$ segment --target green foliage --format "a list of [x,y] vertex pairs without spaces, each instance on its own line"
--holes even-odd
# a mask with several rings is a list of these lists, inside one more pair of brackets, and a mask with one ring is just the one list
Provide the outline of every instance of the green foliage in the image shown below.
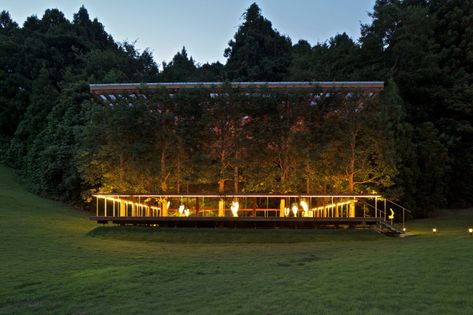
[[18,28],[5,11],[0,16],[0,46],[0,67],[1,93],[0,130],[2,137],[10,140],[9,148],[2,157],[7,163],[21,169],[33,184],[33,188],[38,193],[63,200],[78,202],[84,188],[84,180],[78,172],[80,146],[88,113],[93,108],[88,89],[88,82],[155,81],[158,70],[148,50],[140,54],[130,43],[116,44],[96,19],[91,21],[85,8],[81,7],[78,13],[74,15],[74,21],[70,23],[58,9],[46,10],[41,20],[33,16],[26,20],[23,28]]
[[[225,51],[226,63],[197,63],[183,47],[160,71],[149,50],[139,52],[131,42],[116,43],[97,19],[91,20],[86,9],[82,6],[70,22],[58,9],[47,9],[41,17],[29,16],[21,28],[4,10],[0,14],[0,150],[4,162],[19,169],[31,181],[36,192],[55,198],[75,202],[95,191],[214,191],[218,189],[227,191],[312,192],[378,191],[417,210],[416,215],[426,215],[438,206],[471,206],[473,189],[473,114],[471,103],[473,92],[472,1],[377,0],[371,14],[371,22],[361,27],[361,37],[357,42],[343,33],[313,46],[303,39],[293,45],[288,37],[281,35],[263,15],[257,4],[252,4],[243,15],[243,21]],[[112,108],[103,108],[93,101],[87,90],[87,83],[214,81],[251,81],[312,80],[317,81],[382,80],[386,82],[385,92],[375,99],[354,92],[350,98],[319,93],[317,102],[311,102],[304,93],[280,94],[261,91],[236,91],[227,87],[218,95],[210,96],[207,90],[200,89],[169,95],[164,91],[148,101],[134,101],[131,107],[126,100]]]
[[360,79],[359,69],[360,61],[359,55],[360,53],[360,47],[345,33],[334,36],[335,37],[329,39],[328,43],[317,43],[314,47],[310,47],[309,43],[302,40],[293,46],[292,51],[292,61],[289,70],[289,79],[299,81],[323,81],[329,79],[335,81],[337,80],[342,81],[356,80]]
[[239,81],[281,81],[287,76],[288,68],[290,61],[290,54],[291,42],[289,38],[281,35],[277,31],[272,28],[272,23],[261,15],[261,11],[257,4],[253,3],[244,14],[244,21],[234,36],[224,54],[228,58],[226,66],[227,75],[230,80]]
[[387,132],[379,132],[387,122],[381,113],[378,97],[354,94],[338,93],[330,96],[307,98],[307,91],[295,91],[290,94],[264,91],[237,90],[225,85],[220,94],[210,94],[207,88],[179,92],[171,95],[165,89],[148,100],[134,98],[132,107],[129,99],[124,99],[109,107],[97,107],[86,124],[78,166],[82,177],[92,192],[165,192],[178,193],[184,191],[189,192],[272,192],[277,193],[300,192],[368,192],[389,188],[392,184],[396,169],[393,158],[392,139]]
[[197,69],[197,68],[193,59],[188,57],[185,47],[183,47],[181,51],[176,54],[173,59],[169,64],[163,63],[163,71],[160,78],[163,82],[182,82],[189,81],[189,77],[192,77]]

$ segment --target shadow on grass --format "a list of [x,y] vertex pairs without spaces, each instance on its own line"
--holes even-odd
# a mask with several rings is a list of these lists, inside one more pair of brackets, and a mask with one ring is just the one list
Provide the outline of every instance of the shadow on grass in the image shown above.
[[313,242],[348,241],[373,241],[386,238],[387,237],[370,230],[324,230],[320,229],[308,230],[276,229],[206,229],[184,228],[161,228],[139,227],[129,227],[111,226],[109,227],[98,227],[87,233],[87,236],[115,240],[140,241],[144,241],[168,243],[186,243],[190,244],[197,243],[203,244],[222,243],[290,243]]

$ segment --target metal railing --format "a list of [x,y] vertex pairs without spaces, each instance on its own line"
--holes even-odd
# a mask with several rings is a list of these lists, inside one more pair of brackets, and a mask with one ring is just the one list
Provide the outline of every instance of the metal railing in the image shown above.
[[[315,201],[315,197],[290,197],[285,204],[284,210],[289,210],[287,214],[281,215],[281,208],[275,207],[276,199],[269,203],[269,198],[276,198],[282,202],[281,196],[266,196],[262,205],[250,207],[247,199],[240,209],[239,217],[254,216],[267,218],[272,217],[280,217],[323,218],[376,218],[392,225],[396,222],[402,222],[402,227],[405,228],[406,213],[411,214],[411,210],[393,201],[378,195],[350,197],[344,196],[331,197],[325,196],[316,198],[325,198],[326,202]],[[159,204],[147,202],[145,197],[139,197],[132,200],[128,200],[119,196],[107,196],[97,195],[96,216],[113,217],[147,217],[170,216],[182,216],[175,205],[172,209],[167,202],[166,210]],[[187,216],[216,216],[221,213],[232,216],[227,206],[221,211],[213,205],[207,204],[205,199],[191,207],[188,203]],[[303,212],[301,206],[295,214],[291,212],[289,208],[296,201],[300,203],[305,199],[310,211]],[[210,197],[218,200],[223,200],[218,195]],[[260,198],[260,196],[246,196],[250,198]],[[402,220],[398,219],[402,212]]]

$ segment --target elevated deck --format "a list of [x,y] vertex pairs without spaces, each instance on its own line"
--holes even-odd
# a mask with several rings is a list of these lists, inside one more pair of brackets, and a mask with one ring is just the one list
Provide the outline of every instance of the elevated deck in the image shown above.
[[[281,194],[237,194],[233,195],[213,194],[162,194],[96,194],[96,215],[89,218],[99,224],[134,225],[159,227],[186,228],[284,228],[292,229],[355,228],[372,228],[386,234],[399,231],[391,229],[395,213],[391,207],[388,214],[388,200],[376,194],[369,195],[349,195],[345,194],[335,195]],[[404,209],[401,209],[403,222],[404,222]]]
[[108,216],[92,216],[90,219],[100,224],[136,225],[167,227],[192,228],[284,228],[303,229],[326,228],[367,228],[380,222],[382,218],[365,217],[367,218],[304,218],[300,217],[296,218],[262,217],[165,217],[131,216],[120,217]]

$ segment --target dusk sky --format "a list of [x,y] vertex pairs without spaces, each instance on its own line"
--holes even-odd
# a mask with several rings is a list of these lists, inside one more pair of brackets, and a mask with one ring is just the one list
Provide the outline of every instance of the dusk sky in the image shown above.
[[[129,1],[122,0],[108,1],[78,0],[51,0],[47,1],[29,0],[1,0],[0,9],[9,11],[13,19],[21,25],[27,17],[34,14],[41,17],[46,8],[59,8],[70,21],[82,4],[87,8],[92,19],[96,17],[105,25],[106,30],[118,41],[136,41],[136,46],[141,49],[150,48],[158,63],[171,60],[175,53],[184,46],[197,62],[201,63],[218,61],[225,62],[223,52],[242,21],[241,15],[254,0],[205,0],[145,1],[141,0]],[[270,20],[279,32],[290,37],[294,43],[301,39],[307,40],[312,44],[325,41],[336,34],[344,32],[356,39],[360,36],[360,24],[370,22],[369,14],[376,0],[294,0],[290,1],[276,0],[260,0],[256,3],[261,7],[263,15]]]

